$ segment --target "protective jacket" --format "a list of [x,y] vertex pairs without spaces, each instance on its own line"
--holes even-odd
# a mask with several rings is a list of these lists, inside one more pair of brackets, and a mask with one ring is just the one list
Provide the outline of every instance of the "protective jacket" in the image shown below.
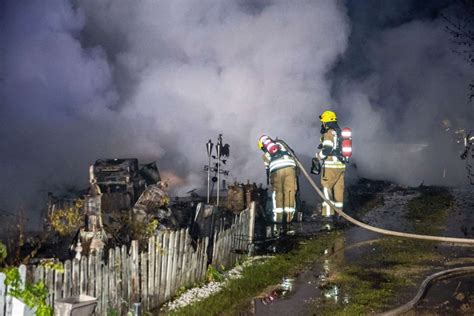
[[269,169],[271,174],[272,173],[280,169],[289,167],[296,168],[296,163],[293,157],[291,157],[288,151],[284,145],[277,141],[275,142],[280,146],[280,150],[274,155],[270,155],[270,153],[266,152],[263,157],[264,163]]
[[[317,158],[323,160],[323,170],[321,176],[321,183],[323,187],[323,191],[326,198],[336,205],[336,207],[343,208],[344,192],[344,176],[346,167],[343,161],[340,160],[341,154],[340,146],[341,142],[340,138],[340,130],[336,122],[328,122],[321,132],[322,133],[321,142],[321,149],[317,154]],[[323,216],[331,216],[335,214],[333,210],[326,202],[322,202],[322,210]]]
[[319,159],[324,160],[324,168],[337,169],[344,169],[346,168],[345,164],[337,157],[340,155],[340,141],[339,136],[337,132],[334,128],[328,128],[321,137],[321,143],[322,147],[317,156]]
[[282,223],[284,214],[286,217],[286,222],[291,224],[295,211],[296,204],[295,201],[295,196],[297,191],[296,168],[296,163],[293,157],[289,153],[287,148],[280,142],[276,141],[275,143],[279,145],[279,150],[273,155],[266,151],[262,158],[266,166],[270,172],[270,176],[272,188],[273,214],[273,221],[276,223]]

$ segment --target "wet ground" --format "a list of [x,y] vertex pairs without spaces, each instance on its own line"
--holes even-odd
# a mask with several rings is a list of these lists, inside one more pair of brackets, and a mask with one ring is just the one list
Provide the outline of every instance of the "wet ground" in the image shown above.
[[[325,301],[342,302],[348,302],[352,299],[328,281],[336,271],[332,271],[333,267],[359,259],[367,253],[376,250],[371,245],[383,236],[352,226],[343,231],[342,237],[336,240],[335,244],[326,251],[322,264],[316,264],[294,278],[284,278],[280,284],[268,289],[253,301],[250,313],[256,315],[318,315],[318,305]],[[434,284],[427,292],[425,297],[416,308],[408,314],[412,315],[433,315],[474,314],[474,277],[464,276]],[[404,217],[406,203],[419,194],[417,190],[403,189],[389,186],[385,186],[382,192],[376,193],[381,203],[358,217],[363,221],[372,225],[394,230],[411,232],[412,226]],[[474,188],[452,189],[451,191],[455,198],[455,205],[449,215],[443,235],[455,237],[474,238]],[[414,282],[415,286],[408,288],[393,304],[390,308],[394,308],[402,305],[416,294],[417,287],[426,276],[441,270],[470,264],[474,265],[473,247],[462,247],[439,244],[436,248],[441,255],[440,262],[434,262],[424,270],[419,272],[419,277]],[[308,236],[320,233],[324,230],[323,226],[317,220],[298,224],[295,230],[297,234]]]
[[[407,315],[474,315],[474,275],[467,275],[437,282],[430,286],[423,298],[414,310],[410,311]],[[474,191],[470,188],[459,188],[451,190],[456,200],[451,216],[449,216],[447,225],[444,234],[447,236],[451,236],[467,238],[474,238]],[[474,265],[474,247],[464,246],[455,247],[447,245],[440,245],[440,252],[444,257],[444,262],[446,266],[453,267],[470,265]]]
[[426,295],[413,310],[406,314],[409,315],[473,315],[474,307],[474,276],[466,276],[464,277],[457,277],[435,283],[431,286]]

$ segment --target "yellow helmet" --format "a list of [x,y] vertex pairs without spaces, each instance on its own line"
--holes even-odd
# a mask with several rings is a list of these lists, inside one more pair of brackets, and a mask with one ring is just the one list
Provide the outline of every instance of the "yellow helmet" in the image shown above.
[[263,138],[267,136],[263,135],[259,137],[258,142],[258,147],[261,151],[262,150],[264,145],[263,144]]
[[334,111],[325,110],[319,117],[321,122],[325,123],[329,122],[333,122],[337,121],[337,117]]

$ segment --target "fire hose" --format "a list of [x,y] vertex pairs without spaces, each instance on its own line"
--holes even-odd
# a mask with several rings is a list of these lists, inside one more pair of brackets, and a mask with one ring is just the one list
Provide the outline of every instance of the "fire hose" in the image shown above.
[[399,307],[380,314],[382,316],[393,316],[408,312],[410,310],[415,307],[415,306],[425,293],[429,286],[432,281],[470,274],[474,273],[474,266],[468,266],[466,267],[462,267],[445,270],[435,273],[427,277],[422,283],[415,297],[411,300],[405,304]]
[[323,193],[315,183],[299,160],[294,156],[296,162],[305,177],[309,182],[313,188],[324,201],[338,214],[350,222],[358,226],[368,230],[386,235],[408,238],[427,240],[436,241],[456,243],[474,244],[474,239],[461,238],[438,236],[423,235],[403,232],[394,231],[372,226],[364,223],[355,219],[347,214],[339,208],[334,205],[332,201],[328,200]]
[[335,212],[348,221],[354,224],[367,230],[386,235],[407,238],[426,240],[443,242],[456,243],[469,244],[474,245],[474,239],[437,236],[424,235],[402,232],[395,231],[372,226],[364,223],[352,217],[347,214],[341,209],[336,207],[333,202],[326,198],[321,190],[315,183],[308,173],[305,168],[299,160],[293,150],[281,140],[278,140],[285,144],[290,151],[297,165],[300,169],[305,177],[313,188],[317,193]]
[[[474,239],[461,238],[437,236],[424,235],[409,233],[394,231],[372,226],[357,220],[347,214],[341,209],[336,207],[333,202],[326,198],[320,188],[315,183],[308,173],[303,165],[299,160],[294,152],[284,141],[280,140],[287,148],[295,160],[296,163],[305,177],[316,192],[335,212],[350,222],[362,228],[378,233],[386,235],[407,238],[444,242],[474,245]],[[474,273],[474,266],[468,266],[440,271],[426,278],[422,283],[416,296],[407,303],[397,308],[381,314],[381,315],[388,316],[398,315],[408,311],[414,307],[423,296],[431,282],[437,279],[447,278],[461,275]]]

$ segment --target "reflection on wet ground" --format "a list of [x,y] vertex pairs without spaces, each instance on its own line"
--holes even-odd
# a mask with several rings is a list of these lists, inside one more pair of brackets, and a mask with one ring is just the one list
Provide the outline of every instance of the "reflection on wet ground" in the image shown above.
[[[284,297],[276,295],[270,295],[271,297],[256,298],[255,303],[255,315],[287,315],[291,313],[295,315],[303,315],[314,314],[321,297],[336,303],[348,304],[351,299],[348,294],[343,292],[338,286],[330,282],[333,277],[337,272],[336,267],[343,264],[347,260],[351,261],[356,257],[360,257],[365,251],[370,251],[370,247],[363,247],[369,245],[380,238],[380,235],[353,226],[345,231],[344,236],[337,239],[330,249],[326,249],[322,263],[313,267],[296,278],[293,290]],[[395,192],[384,195],[384,205],[376,208],[364,216],[363,220],[370,223],[376,221],[378,225],[392,229],[398,229],[403,225],[402,212],[408,200],[418,195],[416,192]],[[324,231],[324,227],[317,220],[308,224],[299,223],[300,228],[299,233],[312,234]]]
[[329,281],[333,272],[333,265],[344,259],[344,239],[340,236],[331,248],[325,250],[323,263],[314,266],[313,268],[303,272],[295,278],[284,277],[281,283],[254,300],[253,305],[254,315],[301,315],[312,314],[314,299],[322,296],[337,301],[342,300],[348,302],[350,297],[342,295],[338,287],[333,285],[329,285]]
[[[338,238],[332,248],[325,251],[322,263],[315,265],[294,278],[286,278],[276,287],[266,292],[267,294],[257,298],[253,302],[254,315],[309,315],[318,314],[318,305],[322,299],[340,304],[349,304],[352,298],[330,281],[338,272],[335,267],[344,263],[350,263],[373,251],[378,251],[376,247],[370,245],[379,240],[382,236],[354,226],[344,231],[344,237]],[[415,310],[410,312],[413,315],[423,315],[440,314],[444,315],[459,314],[473,314],[474,304],[474,277],[463,277],[444,281],[440,283],[435,283],[427,293],[426,297]],[[372,225],[394,230],[405,231],[410,231],[411,227],[403,215],[407,202],[419,194],[414,190],[384,192],[384,205],[376,207],[362,217],[363,221]],[[448,219],[447,228],[443,234],[455,237],[474,237],[474,197],[471,187],[465,190],[459,189],[452,191],[456,199],[456,204]],[[467,258],[472,258],[473,247],[453,247],[452,245],[440,244],[435,247],[443,256],[442,262],[433,262],[433,266],[458,265],[468,264]],[[321,224],[316,223],[301,223],[297,234],[308,234],[321,233],[324,229]],[[404,295],[408,297],[418,289],[413,287]],[[417,285],[425,277],[421,275],[419,280],[414,280]],[[392,303],[396,306],[403,304],[407,301]],[[424,273],[428,275],[431,273],[428,268]]]

